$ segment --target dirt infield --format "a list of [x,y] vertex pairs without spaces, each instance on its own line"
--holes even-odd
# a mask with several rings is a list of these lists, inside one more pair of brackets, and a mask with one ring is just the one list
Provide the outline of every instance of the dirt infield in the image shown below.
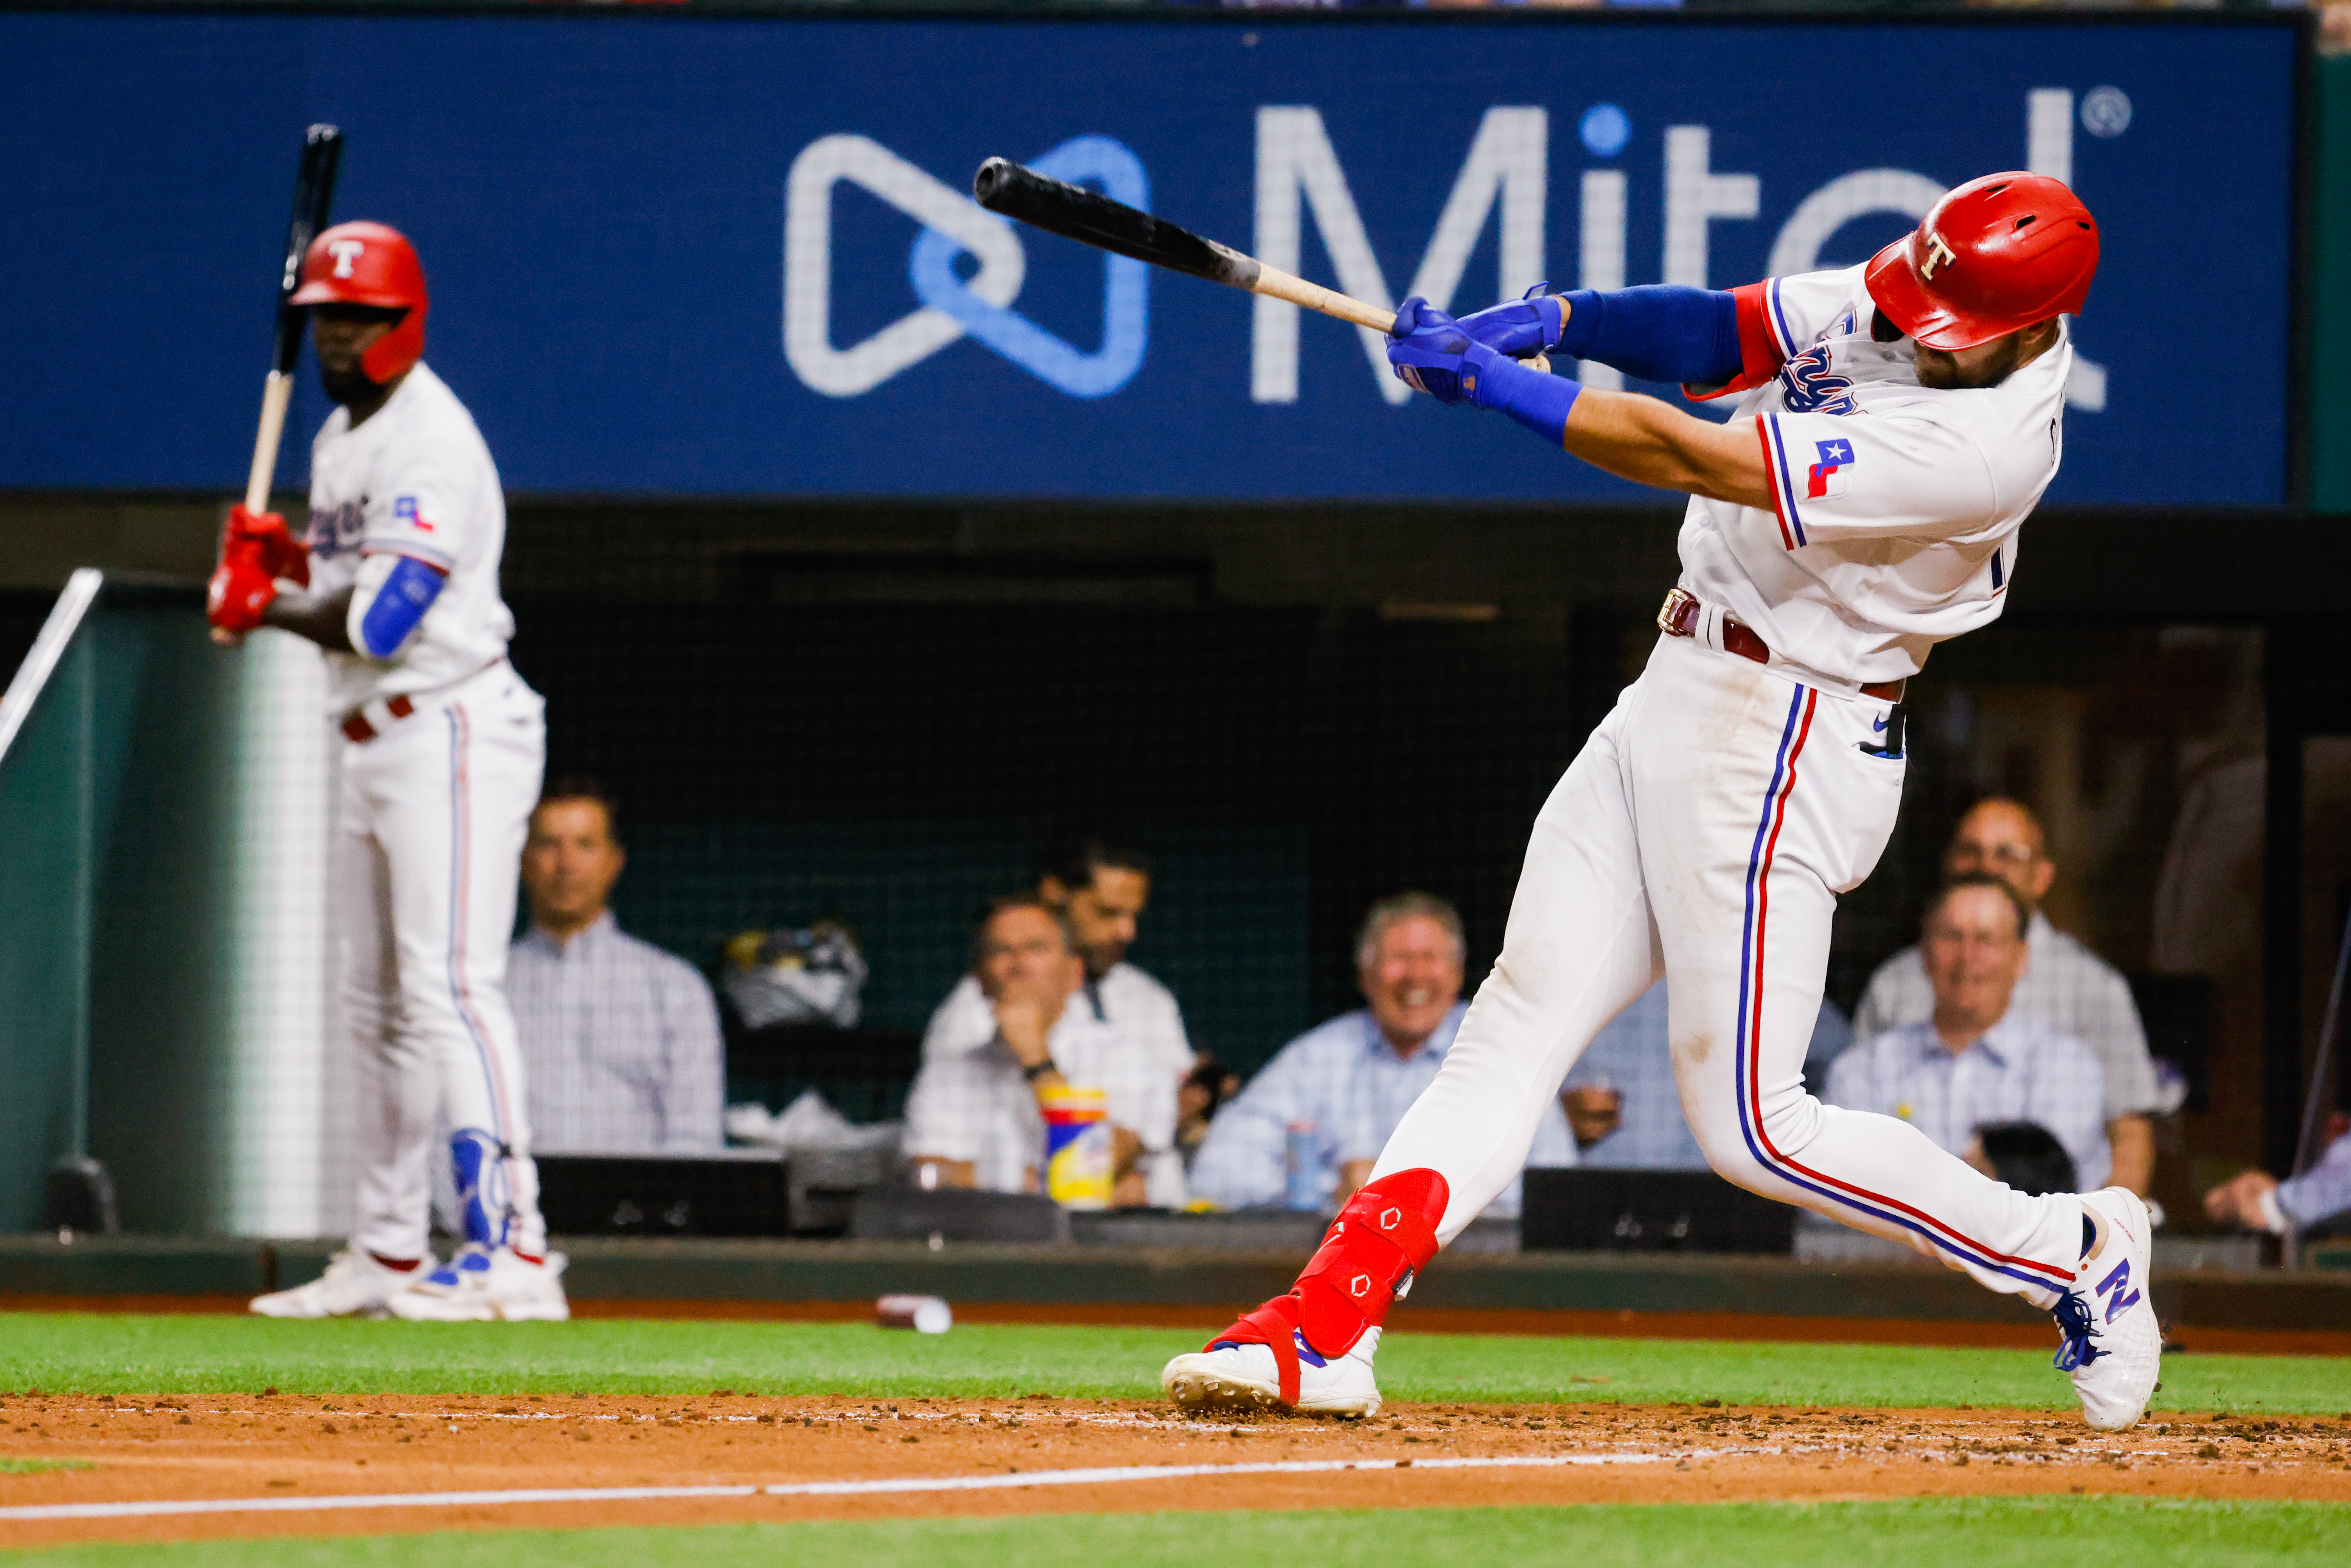
[[[0,1519],[0,1546],[92,1540],[1019,1512],[1876,1498],[1926,1495],[2067,1492],[2351,1501],[2351,1412],[2338,1419],[2262,1419],[2203,1411],[2109,1438],[2050,1412],[1653,1406],[1396,1405],[1366,1424],[1286,1416],[1196,1421],[1155,1404],[1029,1398],[1006,1401],[746,1397],[716,1393],[693,1398],[554,1398],[17,1396],[0,1403],[0,1511],[38,1505],[643,1487],[1000,1478],[989,1490],[620,1500],[580,1500],[96,1519]],[[1071,1484],[1049,1473],[1101,1467],[1245,1465],[1299,1461],[1370,1465],[1376,1469],[1103,1479]],[[1520,1468],[1429,1468],[1430,1462],[1511,1460]]]

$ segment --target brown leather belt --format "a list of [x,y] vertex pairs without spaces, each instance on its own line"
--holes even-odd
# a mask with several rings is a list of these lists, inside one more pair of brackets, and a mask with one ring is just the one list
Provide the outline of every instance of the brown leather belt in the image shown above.
[[[354,743],[364,743],[374,738],[381,733],[368,719],[361,709],[354,709],[341,721],[340,729],[345,737]],[[413,714],[416,706],[407,695],[392,696],[384,703],[384,709],[393,720],[404,719]]]
[[[1695,637],[1702,608],[1701,601],[1685,591],[1676,587],[1667,595],[1657,616],[1657,626],[1669,636]],[[1760,664],[1770,664],[1772,655],[1766,643],[1751,629],[1727,614],[1722,618],[1724,650]],[[1868,683],[1858,687],[1863,695],[1893,702],[1901,702],[1907,681]]]

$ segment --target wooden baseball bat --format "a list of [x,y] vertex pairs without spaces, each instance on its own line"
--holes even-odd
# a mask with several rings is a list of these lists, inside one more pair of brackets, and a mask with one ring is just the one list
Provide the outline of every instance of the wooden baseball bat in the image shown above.
[[245,500],[249,512],[266,511],[291,394],[292,374],[299,355],[303,325],[302,310],[289,303],[299,284],[303,262],[311,241],[327,222],[342,143],[341,131],[329,123],[308,127],[298,172],[277,295],[272,367],[266,380]]
[[1279,298],[1322,314],[1385,333],[1394,331],[1396,313],[1332,291],[1088,189],[1047,177],[1002,157],[990,157],[978,169],[974,179],[974,198],[982,207],[1090,246],[1242,290]]

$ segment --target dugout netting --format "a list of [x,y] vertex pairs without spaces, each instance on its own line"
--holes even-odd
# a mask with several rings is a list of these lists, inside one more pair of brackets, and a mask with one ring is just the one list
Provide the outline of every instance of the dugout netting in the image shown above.
[[[730,1028],[729,1094],[778,1110],[812,1085],[860,1122],[896,1113],[922,1024],[963,969],[978,906],[1029,882],[1047,842],[1091,831],[1144,849],[1157,872],[1135,959],[1176,991],[1196,1046],[1246,1073],[1303,1028],[1356,1003],[1349,942],[1366,904],[1407,886],[1454,899],[1469,924],[1471,982],[1493,958],[1532,814],[1655,634],[1625,603],[1234,602],[1197,563],[1077,571],[1065,561],[771,555],[653,580],[622,550],[602,560],[574,536],[560,563],[511,573],[517,668],[549,698],[549,777],[593,777],[619,800],[630,862],[613,902],[622,926],[709,971],[734,934],[836,918],[854,932],[871,967],[860,1034],[839,1053]],[[0,828],[12,846],[0,907],[2,1226],[37,1226],[40,1174],[57,1155],[84,1147],[113,1167],[129,1229],[332,1234],[348,1205],[349,1069],[331,1023],[322,842],[334,761],[313,654],[273,633],[230,655],[206,644],[195,591],[114,580],[86,593],[0,762]],[[2155,1044],[2190,1084],[2168,1155],[2182,1190],[2227,1162],[2257,1157],[2279,1067],[2263,1067],[2266,1010],[2310,968],[2263,943],[2271,812],[2276,673],[2258,626],[2013,623],[1947,646],[1913,695],[1906,812],[1878,872],[1840,908],[1828,995],[1849,1009],[1879,960],[1909,941],[1957,814],[1982,793],[2015,794],[2042,813],[2062,871],[2050,914],[2134,977]],[[2305,946],[2327,962],[2351,872],[2339,839],[2351,769],[2323,736],[2297,771]],[[21,644],[52,603],[9,599],[0,629]]]

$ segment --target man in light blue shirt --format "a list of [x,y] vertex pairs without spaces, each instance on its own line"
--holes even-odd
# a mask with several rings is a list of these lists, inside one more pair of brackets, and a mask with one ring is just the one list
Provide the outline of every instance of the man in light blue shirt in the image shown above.
[[[1368,1006],[1332,1019],[1288,1043],[1212,1122],[1189,1174],[1192,1194],[1226,1207],[1283,1206],[1331,1211],[1367,1179],[1380,1151],[1414,1101],[1435,1079],[1467,1009],[1460,1000],[1465,955],[1462,925],[1451,904],[1426,894],[1408,893],[1375,904],[1362,928],[1357,946],[1358,981]],[[1529,1166],[1573,1166],[1574,1141],[1556,1100],[1539,1128]],[[1515,1180],[1486,1212],[1505,1218],[1518,1214],[1520,1188]],[[1300,1169],[1291,1169],[1293,1130]]]
[[1919,950],[1936,998],[1932,1019],[1891,1030],[1844,1051],[1832,1065],[1824,1101],[1834,1106],[1897,1116],[1915,1124],[1938,1145],[1989,1170],[1977,1140],[1978,1129],[1998,1124],[2030,1123],[2043,1127],[2061,1145],[2074,1166],[2074,1191],[2093,1191],[2105,1186],[2113,1163],[2105,1129],[2104,1070],[2088,1046],[2037,1019],[2011,1012],[2010,998],[2029,961],[2026,911],[2014,891],[1995,876],[1979,873],[1953,878],[1928,913]]
[[2351,1212],[2351,1129],[2336,1133],[2317,1162],[2301,1175],[2282,1182],[2260,1170],[2249,1171],[2208,1191],[2204,1200],[2208,1212],[2216,1219],[2236,1222],[2249,1228],[2280,1234],[2290,1227],[2306,1231]]

